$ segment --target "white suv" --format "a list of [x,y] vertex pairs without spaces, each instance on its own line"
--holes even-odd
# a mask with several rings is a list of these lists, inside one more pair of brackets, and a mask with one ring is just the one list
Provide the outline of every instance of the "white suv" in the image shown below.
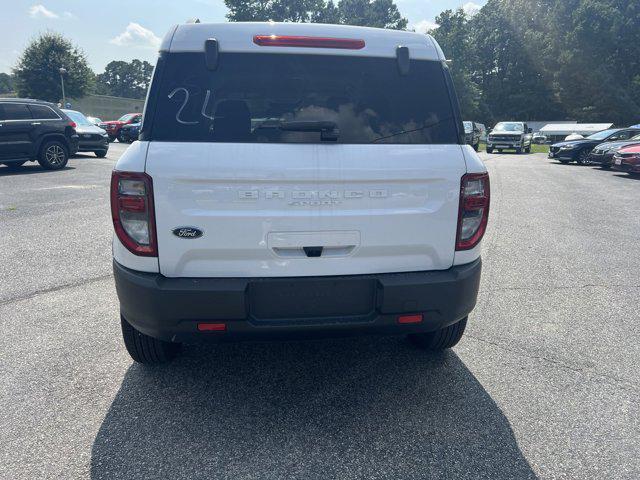
[[114,269],[125,345],[135,361],[154,364],[172,359],[182,342],[354,334],[408,334],[417,345],[432,351],[451,347],[459,341],[476,300],[480,277],[480,243],[486,228],[489,209],[489,180],[485,167],[471,147],[464,144],[464,132],[457,101],[443,53],[432,37],[409,32],[334,25],[259,23],[183,24],[173,28],[163,41],[146,104],[140,137],[116,163],[111,185]]

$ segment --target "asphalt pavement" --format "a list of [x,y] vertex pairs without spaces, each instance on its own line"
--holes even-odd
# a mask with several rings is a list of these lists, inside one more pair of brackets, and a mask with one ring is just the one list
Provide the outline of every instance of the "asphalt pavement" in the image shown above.
[[402,338],[363,338],[185,347],[183,355],[170,365],[150,369],[133,364],[122,345],[116,296],[111,275],[111,227],[108,193],[110,170],[126,146],[115,143],[104,160],[87,154],[71,160],[65,171],[45,172],[36,163],[16,173],[0,168],[0,479],[226,478],[231,479],[414,479],[640,478],[640,312],[637,305],[640,297],[640,181],[623,174],[550,161],[543,155],[482,155],[491,174],[492,211],[483,253],[484,267],[480,297],[462,342],[451,352],[433,356],[414,349]]

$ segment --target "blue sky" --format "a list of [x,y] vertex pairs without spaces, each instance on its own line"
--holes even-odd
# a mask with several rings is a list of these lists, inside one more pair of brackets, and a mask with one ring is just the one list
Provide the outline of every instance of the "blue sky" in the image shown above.
[[[60,32],[84,50],[91,66],[97,74],[101,72],[110,60],[130,60],[136,57],[154,63],[158,43],[171,25],[196,17],[205,22],[224,22],[227,10],[222,0],[30,0],[0,0],[0,30],[3,34],[0,44],[0,72],[9,72],[23,50],[32,38],[49,30]],[[471,13],[485,4],[487,0],[395,0],[401,12],[408,19],[411,27],[421,30],[433,25],[435,17],[445,9],[463,7]]]

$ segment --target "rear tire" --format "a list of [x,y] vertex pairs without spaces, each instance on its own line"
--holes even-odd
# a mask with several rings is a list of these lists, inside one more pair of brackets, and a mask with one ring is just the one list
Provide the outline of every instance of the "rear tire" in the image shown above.
[[465,318],[454,324],[434,332],[409,334],[408,337],[409,341],[419,348],[428,351],[440,351],[454,347],[459,342],[463,335],[467,324],[468,317]]
[[45,141],[40,150],[40,153],[38,157],[38,162],[44,169],[51,170],[59,170],[63,168],[67,165],[69,157],[69,153],[66,146],[61,142],[57,140],[53,140],[49,141]]
[[105,151],[94,151],[94,153],[98,158],[102,158],[106,157],[107,153],[106,149]]
[[526,154],[530,154],[531,152],[531,146],[528,146],[530,147],[525,148],[525,152]]
[[18,170],[23,166],[26,161],[22,161],[18,162],[11,162],[5,163],[5,166],[10,170]]
[[167,342],[153,338],[140,332],[128,323],[125,318],[121,315],[121,324],[123,339],[127,350],[132,359],[138,363],[149,365],[156,365],[166,363],[176,357],[180,350],[181,345],[177,343]]
[[473,144],[473,148],[477,153],[479,150],[479,144],[475,144],[474,146]]
[[492,154],[493,153],[493,149],[489,147],[488,148],[487,146],[486,151],[488,154]]

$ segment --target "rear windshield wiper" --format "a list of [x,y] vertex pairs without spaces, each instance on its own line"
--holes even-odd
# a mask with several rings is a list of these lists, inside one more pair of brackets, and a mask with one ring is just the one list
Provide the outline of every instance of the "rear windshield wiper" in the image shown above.
[[423,130],[432,128],[446,121],[453,119],[453,116],[449,116],[439,120],[422,126],[414,129],[401,131],[385,136],[380,137],[373,140],[369,143],[375,143],[383,140],[402,135],[412,133]]
[[321,132],[321,140],[326,141],[337,141],[339,136],[339,131],[335,122],[331,121],[284,121],[279,124],[279,128],[285,131],[308,132]]

